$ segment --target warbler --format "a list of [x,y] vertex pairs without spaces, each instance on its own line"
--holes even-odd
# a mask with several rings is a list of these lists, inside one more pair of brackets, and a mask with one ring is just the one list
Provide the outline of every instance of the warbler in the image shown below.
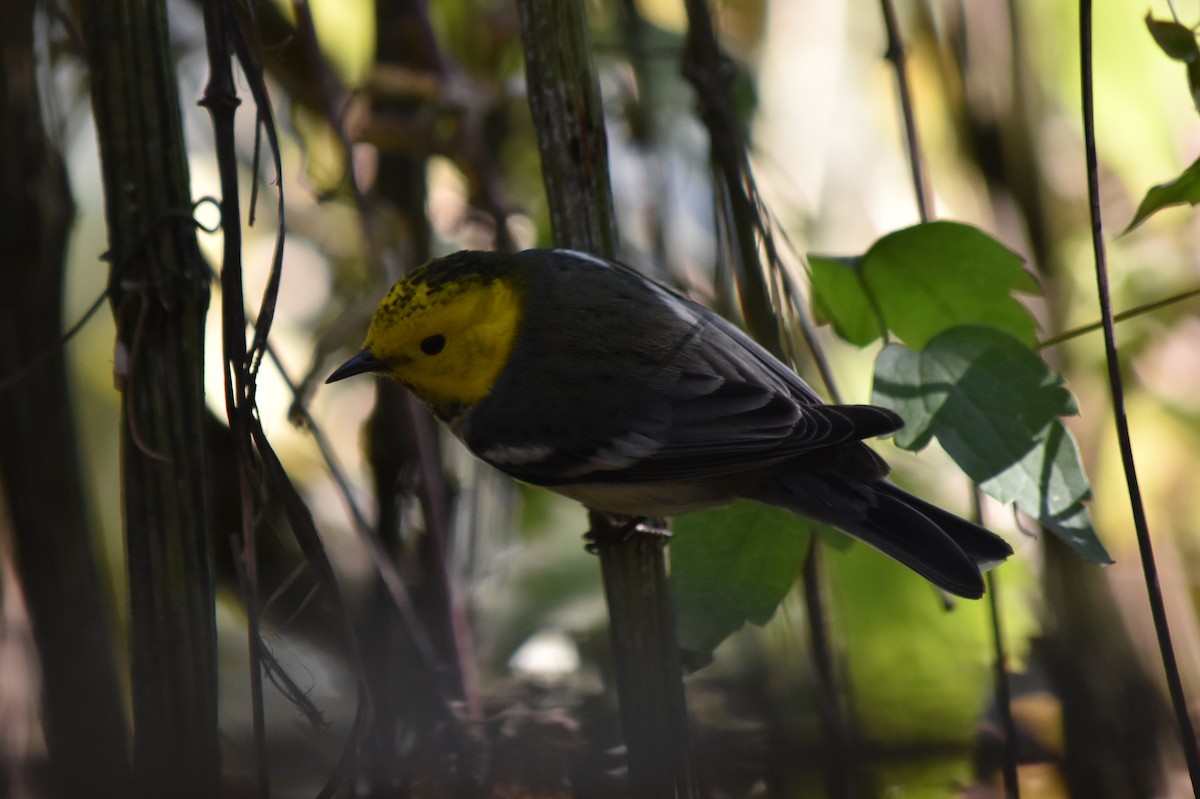
[[891,410],[871,405],[827,405],[799,376],[732,324],[711,311],[622,264],[575,251],[556,249],[511,254],[465,251],[431,261],[398,280],[374,312],[362,351],[333,372],[326,383],[373,371],[396,379],[419,397],[477,457],[517,479],[553,490],[598,510],[637,517],[668,517],[744,498],[780,507],[839,529],[889,555],[951,594],[977,599],[985,591],[981,573],[1013,553],[1001,537],[903,491],[885,479],[890,467],[861,440],[896,431],[904,421]]

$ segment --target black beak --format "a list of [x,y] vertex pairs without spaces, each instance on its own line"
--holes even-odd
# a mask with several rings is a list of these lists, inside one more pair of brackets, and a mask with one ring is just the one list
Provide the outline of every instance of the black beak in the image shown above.
[[388,363],[373,356],[368,349],[364,349],[339,367],[326,379],[326,385],[349,377],[365,373],[381,371],[388,367]]

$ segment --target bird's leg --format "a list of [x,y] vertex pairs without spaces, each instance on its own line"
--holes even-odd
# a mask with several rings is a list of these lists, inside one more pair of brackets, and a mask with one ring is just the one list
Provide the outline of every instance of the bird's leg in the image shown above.
[[586,551],[594,554],[597,548],[607,543],[624,542],[634,535],[648,535],[669,538],[671,533],[665,519],[658,518],[625,516],[589,509],[590,528],[584,535]]

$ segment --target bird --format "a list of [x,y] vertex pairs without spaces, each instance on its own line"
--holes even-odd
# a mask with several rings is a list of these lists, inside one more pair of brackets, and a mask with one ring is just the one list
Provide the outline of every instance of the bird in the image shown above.
[[904,420],[890,409],[871,405],[828,404],[791,369],[723,317],[622,263],[568,249],[532,249],[514,253],[462,251],[430,261],[397,280],[375,309],[362,350],[330,374],[327,384],[370,372],[393,378],[415,394],[476,457],[522,482],[550,489],[604,513],[639,518],[662,518],[722,506],[740,498],[778,507],[837,529],[895,559],[951,595],[977,599],[985,593],[982,573],[1007,559],[1013,551],[1003,537],[906,492],[888,480],[889,466],[864,440],[900,430]]

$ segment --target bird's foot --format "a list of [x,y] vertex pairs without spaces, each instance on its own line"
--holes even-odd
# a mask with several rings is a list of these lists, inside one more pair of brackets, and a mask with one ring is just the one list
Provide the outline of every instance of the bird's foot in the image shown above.
[[584,534],[585,549],[594,555],[599,547],[608,544],[625,542],[635,535],[644,535],[656,537],[665,540],[670,538],[671,533],[665,519],[646,517],[631,517],[594,510],[589,510],[590,529]]

